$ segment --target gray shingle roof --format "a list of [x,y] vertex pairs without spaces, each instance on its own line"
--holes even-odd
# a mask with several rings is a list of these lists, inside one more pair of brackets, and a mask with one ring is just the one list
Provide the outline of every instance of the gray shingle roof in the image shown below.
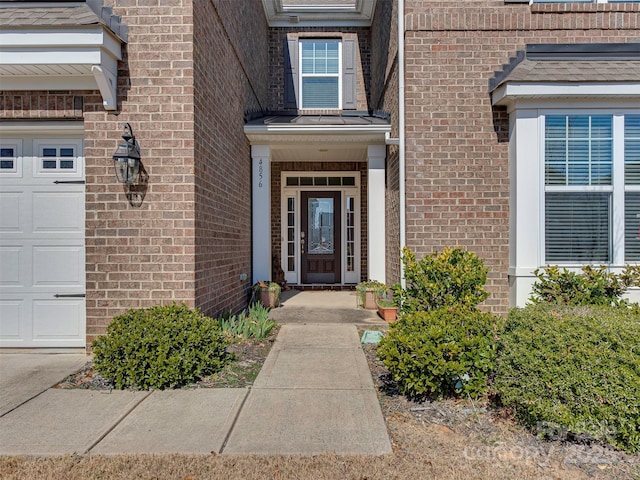
[[554,45],[545,46],[539,45],[528,45],[526,51],[518,51],[516,57],[511,58],[509,64],[503,65],[503,69],[495,72],[494,76],[489,80],[489,88],[491,92],[506,82],[530,83],[553,82],[569,83],[574,82],[640,82],[640,44],[628,43],[630,44]]
[[111,7],[104,7],[101,0],[90,0],[85,3],[71,3],[65,6],[61,4],[46,6],[40,3],[36,6],[31,7],[25,2],[7,2],[0,7],[0,28],[27,28],[50,27],[67,27],[103,24],[125,42],[127,38],[127,26],[121,23],[120,16],[113,15]]

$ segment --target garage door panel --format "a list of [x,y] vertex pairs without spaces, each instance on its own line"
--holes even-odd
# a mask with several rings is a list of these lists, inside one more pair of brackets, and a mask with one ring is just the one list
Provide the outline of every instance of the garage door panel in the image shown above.
[[71,287],[82,285],[84,278],[84,248],[81,246],[33,246],[33,287],[52,286],[67,286]]
[[25,334],[24,330],[26,307],[24,299],[0,299],[0,336],[3,340],[7,340],[17,342],[21,342]]
[[5,287],[12,287],[17,288],[26,286],[26,279],[24,273],[24,246],[11,245],[9,246],[0,246],[0,286]]
[[11,233],[16,234],[23,233],[24,227],[22,219],[25,219],[25,197],[26,193],[23,191],[5,191],[0,194],[0,231],[3,235]]
[[37,341],[50,340],[58,340],[56,341],[84,338],[84,299],[57,299],[53,300],[39,299],[33,299],[33,339]]
[[0,347],[84,347],[86,342],[85,263],[85,206],[84,161],[82,153],[82,140],[77,137],[64,139],[57,135],[44,135],[44,139],[26,134],[21,141],[0,139],[4,159],[13,151],[16,169],[10,172],[0,172]]
[[33,232],[36,234],[58,232],[84,234],[84,212],[83,203],[84,197],[83,193],[77,192],[50,192],[37,191],[33,193],[33,210],[32,214],[33,222]]

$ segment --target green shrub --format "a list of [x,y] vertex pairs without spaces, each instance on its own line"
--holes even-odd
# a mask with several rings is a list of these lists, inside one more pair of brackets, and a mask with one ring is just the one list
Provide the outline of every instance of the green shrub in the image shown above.
[[488,378],[494,367],[496,356],[496,333],[500,319],[491,314],[482,312],[476,309],[459,308],[447,308],[407,314],[391,325],[388,333],[380,342],[377,353],[379,358],[389,370],[401,393],[414,397],[436,397],[454,395],[469,395],[476,397],[486,391]]
[[609,272],[605,266],[596,267],[590,266],[584,266],[581,273],[561,269],[557,266],[550,266],[542,270],[538,269],[533,272],[538,279],[533,286],[530,300],[534,303],[544,302],[569,305],[626,305],[627,301],[621,301],[620,296],[631,286],[640,286],[640,266],[627,266],[620,275]]
[[174,304],[170,306],[155,306],[150,308],[130,310],[114,319],[107,329],[107,334],[97,338],[93,343],[94,365],[103,377],[113,380],[117,388],[133,387],[142,389],[155,388],[161,389],[181,386],[218,371],[231,359],[225,350],[228,344],[216,321],[196,311],[191,310],[185,305]]
[[540,304],[512,310],[500,339],[499,360],[494,384],[501,404],[513,409],[517,419],[540,434],[563,432],[567,435],[609,442],[617,447],[633,452],[640,452],[640,317],[629,309],[589,306],[575,307]]
[[436,252],[417,261],[414,253],[405,246],[402,258],[406,283],[405,290],[398,285],[393,286],[394,297],[401,307],[401,313],[408,313],[436,309],[447,306],[456,305],[467,307],[474,307],[486,299],[489,294],[483,289],[488,271],[482,260],[473,253],[457,248],[447,248],[440,253]]
[[258,303],[253,303],[249,308],[248,312],[242,312],[236,315],[229,314],[218,319],[219,325],[228,338],[232,339],[236,338],[245,339],[253,338],[258,340],[266,338],[276,324],[273,320],[269,319],[269,309]]

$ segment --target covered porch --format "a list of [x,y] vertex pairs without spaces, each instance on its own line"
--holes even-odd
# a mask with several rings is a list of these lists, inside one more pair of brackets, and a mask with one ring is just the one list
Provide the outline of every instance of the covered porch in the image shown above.
[[352,286],[367,278],[385,282],[385,218],[386,140],[390,131],[389,119],[355,112],[349,115],[267,115],[248,122],[245,126],[245,133],[251,144],[252,166],[252,199],[253,281],[270,280],[297,286]]

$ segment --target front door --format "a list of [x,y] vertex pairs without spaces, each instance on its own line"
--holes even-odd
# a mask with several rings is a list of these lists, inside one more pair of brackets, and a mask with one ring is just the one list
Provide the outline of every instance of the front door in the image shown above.
[[303,192],[301,194],[301,223],[300,242],[302,283],[321,283],[325,284],[340,283],[341,261],[341,253],[340,249],[341,241],[340,234],[341,230],[340,217],[341,192]]

